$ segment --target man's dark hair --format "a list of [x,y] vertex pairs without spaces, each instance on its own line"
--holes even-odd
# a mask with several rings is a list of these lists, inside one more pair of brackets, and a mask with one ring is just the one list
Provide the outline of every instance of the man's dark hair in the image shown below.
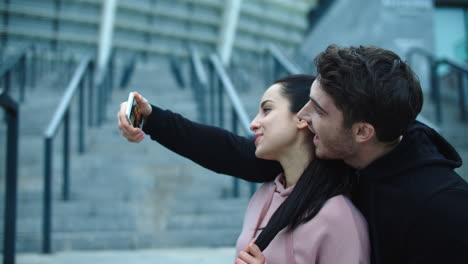
[[385,142],[393,141],[403,134],[414,121],[421,110],[423,102],[423,95],[418,78],[407,64],[401,61],[400,57],[393,52],[372,46],[365,46],[342,48],[336,45],[329,45],[326,50],[318,55],[314,60],[318,73],[318,80],[322,89],[333,98],[335,104],[343,113],[345,127],[349,128],[356,122],[367,122],[374,126],[378,140]]

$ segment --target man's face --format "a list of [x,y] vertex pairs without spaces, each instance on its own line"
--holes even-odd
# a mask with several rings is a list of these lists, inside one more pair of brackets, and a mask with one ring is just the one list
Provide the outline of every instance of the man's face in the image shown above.
[[343,123],[343,112],[337,108],[332,98],[325,92],[323,90],[317,78],[312,84],[310,92],[310,100],[298,113],[298,118],[305,120],[308,124],[309,128],[315,135],[313,140],[316,147],[316,154],[319,158],[326,159],[341,159],[346,161],[348,159],[356,152],[356,146],[351,129],[344,128]]

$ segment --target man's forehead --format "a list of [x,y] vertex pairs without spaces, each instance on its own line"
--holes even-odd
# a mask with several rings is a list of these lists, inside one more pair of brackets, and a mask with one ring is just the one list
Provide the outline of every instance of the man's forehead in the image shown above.
[[309,93],[310,98],[315,104],[319,104],[321,108],[322,108],[328,112],[333,110],[338,109],[335,103],[335,102],[331,96],[323,90],[321,85],[317,78],[313,83],[311,87],[310,94]]
[[319,81],[316,78],[312,84],[311,86],[310,93],[309,92],[310,97],[316,100],[325,96],[327,96],[327,95],[321,88]]

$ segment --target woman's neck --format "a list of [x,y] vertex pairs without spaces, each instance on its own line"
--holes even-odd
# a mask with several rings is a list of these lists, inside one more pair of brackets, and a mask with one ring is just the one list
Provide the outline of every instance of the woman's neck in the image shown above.
[[290,148],[287,153],[284,153],[278,160],[283,168],[286,181],[286,188],[295,185],[303,173],[306,168],[312,160],[314,156],[313,147],[308,144],[302,143]]

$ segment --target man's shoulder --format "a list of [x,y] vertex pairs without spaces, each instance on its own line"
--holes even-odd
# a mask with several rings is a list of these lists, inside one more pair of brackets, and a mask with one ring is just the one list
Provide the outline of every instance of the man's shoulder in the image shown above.
[[445,190],[456,189],[464,190],[468,191],[468,183],[452,168],[445,166],[441,166],[437,164],[432,164],[430,165],[422,166],[413,168],[400,173],[399,177],[394,177],[393,179],[397,185],[405,185],[405,189],[413,190],[415,189],[422,194],[427,192],[432,194],[440,192]]

